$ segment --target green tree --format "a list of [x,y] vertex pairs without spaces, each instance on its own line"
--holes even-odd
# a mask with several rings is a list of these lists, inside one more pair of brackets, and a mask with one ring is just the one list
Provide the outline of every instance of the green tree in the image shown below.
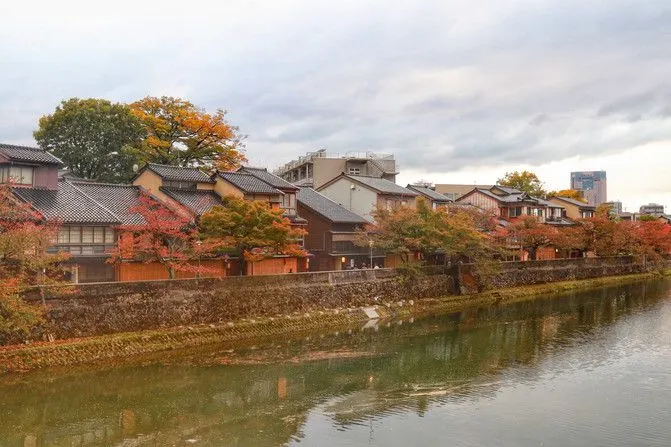
[[238,133],[238,129],[226,121],[226,112],[220,109],[213,114],[207,113],[190,102],[182,99],[164,96],[160,98],[147,97],[131,104],[132,114],[142,122],[148,135],[141,144],[136,147],[134,153],[141,162],[149,162],[186,167],[191,166],[205,166],[224,171],[233,170],[246,160],[242,151],[243,137]]
[[216,206],[202,216],[199,221],[200,231],[205,242],[219,246],[224,247],[222,251],[241,255],[243,273],[247,262],[255,262],[278,255],[286,255],[302,257],[308,255],[298,242],[304,235],[306,231],[292,227],[289,220],[282,216],[283,211],[278,208],[272,208],[267,202],[259,201],[250,201],[234,197],[228,196],[223,199],[223,206]]
[[132,115],[130,108],[126,105],[95,98],[84,99],[72,98],[61,103],[52,114],[41,117],[34,136],[39,146],[60,158],[75,176],[109,182],[126,182],[132,177],[135,158],[128,150],[129,146],[138,145],[144,138],[146,133],[139,119]]
[[535,173],[526,170],[521,172],[517,171],[506,173],[504,177],[497,180],[498,185],[515,188],[528,194],[537,197],[545,197],[547,194],[542,183]]

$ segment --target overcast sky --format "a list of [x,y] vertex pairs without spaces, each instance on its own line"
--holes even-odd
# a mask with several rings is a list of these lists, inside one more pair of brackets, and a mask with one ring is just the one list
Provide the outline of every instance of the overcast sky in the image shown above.
[[397,3],[387,0],[279,0],[159,2],[23,1],[0,4],[0,142],[35,144],[31,137],[39,116],[52,112],[61,99],[95,97],[127,102],[149,95],[181,96],[209,110],[228,109],[230,121],[248,135],[247,154],[252,163],[273,168],[308,151],[324,147],[335,152],[368,150],[394,153],[401,167],[400,184],[424,178],[439,183],[491,183],[511,169],[529,168],[537,172],[551,189],[568,188],[570,170],[607,169],[609,199],[622,199],[629,211],[652,200],[671,206],[671,3],[667,0],[550,1],[542,0],[415,0]]

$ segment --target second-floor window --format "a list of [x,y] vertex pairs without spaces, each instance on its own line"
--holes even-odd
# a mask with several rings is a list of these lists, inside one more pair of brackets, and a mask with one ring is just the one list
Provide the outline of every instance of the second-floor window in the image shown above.
[[361,169],[359,168],[349,168],[348,170],[348,174],[353,175],[360,175],[361,173]]
[[92,255],[103,254],[110,251],[115,246],[115,234],[113,229],[109,227],[97,226],[64,226],[59,229],[56,245],[52,251],[63,251],[78,255]]
[[11,166],[7,167],[0,168],[0,182],[5,183],[11,181],[19,185],[33,185],[33,176],[34,169],[33,167],[19,166]]

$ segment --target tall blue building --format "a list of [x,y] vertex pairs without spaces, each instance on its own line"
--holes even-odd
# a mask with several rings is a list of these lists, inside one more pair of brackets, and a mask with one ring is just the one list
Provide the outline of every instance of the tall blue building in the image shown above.
[[580,172],[571,172],[571,189],[582,191],[584,197],[591,206],[598,206],[603,203],[607,202],[607,184],[606,171],[580,171]]

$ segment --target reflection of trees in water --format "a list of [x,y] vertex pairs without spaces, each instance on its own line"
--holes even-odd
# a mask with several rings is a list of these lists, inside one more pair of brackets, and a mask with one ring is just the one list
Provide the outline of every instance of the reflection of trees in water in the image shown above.
[[[620,316],[654,305],[669,290],[666,284],[650,283],[578,294],[561,299],[537,300],[422,319],[410,324],[383,326],[378,331],[369,330],[274,345],[237,353],[237,358],[244,361],[247,356],[270,359],[273,363],[248,366],[222,366],[217,364],[226,353],[199,353],[175,360],[169,366],[153,365],[81,372],[52,378],[48,372],[27,376],[22,382],[0,387],[1,403],[0,445],[107,445],[124,441],[124,445],[180,445],[188,439],[205,441],[209,444],[231,444],[277,445],[297,436],[308,412],[317,405],[344,425],[389,412],[408,410],[423,414],[435,403],[458,399],[472,399],[497,392],[501,373],[514,365],[517,380],[534,380],[538,370],[534,365],[554,352],[565,352],[589,342],[591,333],[617,320]],[[363,358],[333,359],[303,363],[281,362],[317,351],[332,352],[345,349],[374,354]]]

